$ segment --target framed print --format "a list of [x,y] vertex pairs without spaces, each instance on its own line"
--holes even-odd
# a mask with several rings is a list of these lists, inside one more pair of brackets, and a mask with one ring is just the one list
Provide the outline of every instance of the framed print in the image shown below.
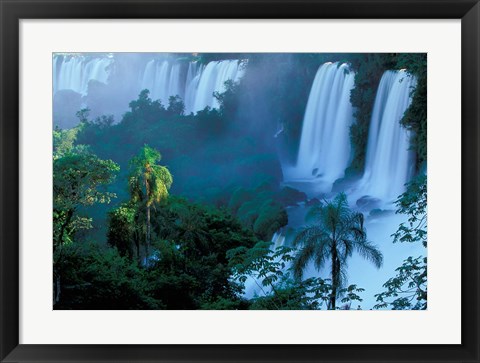
[[48,361],[317,361],[478,362],[478,169],[479,5],[476,1],[320,1],[178,1],[1,1],[2,26],[1,169],[1,362]]

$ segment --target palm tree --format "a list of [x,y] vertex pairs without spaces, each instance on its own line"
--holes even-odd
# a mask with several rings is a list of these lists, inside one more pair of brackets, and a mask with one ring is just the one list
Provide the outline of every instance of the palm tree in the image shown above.
[[313,224],[303,229],[296,237],[294,241],[295,246],[302,246],[295,258],[293,266],[295,278],[301,279],[305,269],[312,259],[316,269],[320,270],[329,260],[331,264],[331,270],[332,292],[329,303],[329,309],[335,309],[338,292],[346,283],[346,276],[347,260],[355,251],[378,268],[383,264],[383,256],[376,246],[367,241],[366,231],[363,225],[364,219],[363,214],[352,211],[348,205],[345,193],[340,193],[331,201],[312,208],[307,215],[307,220],[313,220]]
[[138,155],[131,160],[131,173],[129,183],[132,200],[136,203],[144,207],[146,216],[145,219],[145,258],[148,262],[149,253],[149,249],[151,242],[151,218],[150,213],[151,207],[164,200],[168,197],[168,193],[173,181],[172,176],[167,168],[157,164],[161,159],[161,154],[155,149],[145,145],[140,151]]

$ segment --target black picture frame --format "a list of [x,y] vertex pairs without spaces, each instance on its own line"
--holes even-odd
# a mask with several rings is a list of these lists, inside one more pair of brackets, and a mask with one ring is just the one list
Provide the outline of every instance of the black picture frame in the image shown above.
[[[479,106],[480,4],[475,0],[232,0],[0,0],[1,21],[0,158],[0,284],[0,362],[199,362],[285,362],[290,361],[307,362],[479,362],[479,251],[478,224],[479,129]],[[462,113],[462,163],[461,167],[462,187],[462,251],[461,255],[462,289],[462,343],[458,345],[25,345],[19,344],[19,87],[19,19],[66,19],[189,18],[273,18],[294,19],[318,18],[423,19],[448,18],[461,19]]]

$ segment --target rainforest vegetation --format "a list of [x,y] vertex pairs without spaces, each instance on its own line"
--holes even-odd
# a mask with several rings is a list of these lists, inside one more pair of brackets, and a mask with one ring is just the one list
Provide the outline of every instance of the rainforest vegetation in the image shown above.
[[[179,62],[195,62],[204,66],[220,60],[236,60],[243,76],[236,80],[226,80],[221,90],[211,93],[216,105],[192,111],[187,103],[187,95],[169,94],[166,102],[154,97],[151,89],[141,89],[120,116],[109,113],[118,79],[105,83],[90,79],[87,96],[60,91],[54,102],[53,166],[53,309],[285,309],[427,309],[427,177],[427,60],[425,54],[212,54],[172,55]],[[343,177],[336,179],[330,191],[312,195],[310,190],[284,180],[285,166],[297,162],[305,111],[314,79],[320,66],[327,62],[346,63],[354,75],[354,85],[349,96],[353,112],[353,121],[347,130],[351,152]],[[415,80],[415,88],[410,89],[411,102],[398,123],[411,134],[408,151],[414,155],[411,178],[389,207],[373,205],[373,198],[349,202],[349,187],[363,176],[366,162],[370,127],[379,82],[386,70],[406,70]],[[390,275],[382,283],[380,290],[370,291],[356,282],[356,276],[348,273],[352,259],[381,270],[388,259],[383,247],[407,244],[418,246],[419,254],[408,256],[397,266],[389,266]],[[402,222],[395,225],[385,239],[372,241],[367,224],[374,216],[403,216]],[[62,124],[61,118],[67,116],[67,105],[76,109],[76,121]],[[368,306],[363,303],[367,295],[376,302]],[[127,66],[119,59],[117,72]]]

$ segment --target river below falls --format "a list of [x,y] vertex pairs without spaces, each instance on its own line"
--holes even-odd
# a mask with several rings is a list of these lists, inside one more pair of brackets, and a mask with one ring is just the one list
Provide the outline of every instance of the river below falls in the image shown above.
[[[407,216],[395,213],[395,206],[389,205],[380,211],[376,209],[371,216],[370,211],[361,210],[365,216],[365,225],[368,240],[377,245],[385,257],[383,265],[379,270],[355,252],[348,261],[348,278],[347,285],[354,284],[366,290],[358,295],[364,300],[360,302],[352,302],[351,309],[355,309],[359,306],[364,310],[372,309],[376,303],[375,294],[384,291],[383,284],[396,274],[395,269],[402,265],[403,261],[410,256],[416,257],[425,256],[426,250],[418,243],[393,243],[392,233],[395,233],[401,223],[407,221]],[[305,226],[305,216],[310,207],[303,204],[288,207],[287,212],[289,219],[288,225],[284,227],[279,231],[285,238],[281,238],[277,244],[283,244],[291,247],[297,231]],[[318,276],[324,278],[329,278],[329,265],[317,272],[312,263],[307,267],[303,278]],[[262,296],[263,294],[260,288],[252,278],[246,281],[245,297],[250,298],[256,295]],[[351,207],[355,209],[355,201],[350,201]],[[310,197],[313,193],[307,193]],[[339,302],[339,306],[344,305]]]

